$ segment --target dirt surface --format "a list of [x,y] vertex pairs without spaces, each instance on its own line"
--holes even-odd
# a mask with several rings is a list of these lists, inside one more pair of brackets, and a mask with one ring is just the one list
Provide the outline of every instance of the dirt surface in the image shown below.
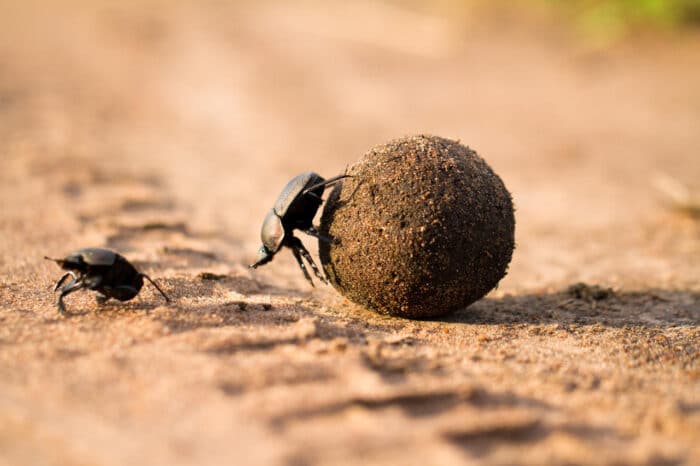
[[[0,2],[0,465],[247,464],[320,465],[533,464],[700,464],[700,221],[671,213],[652,186],[655,177],[664,173],[692,186],[700,177],[700,37],[644,40],[603,53],[585,48],[558,32],[526,26],[514,19],[430,16],[383,4],[171,2]],[[329,286],[310,289],[289,252],[253,273],[246,266],[255,259],[261,221],[287,179],[310,168],[327,177],[339,173],[376,143],[419,132],[462,140],[486,159],[511,190],[517,210],[516,249],[508,275],[490,296],[444,320],[414,321],[380,316],[348,303]],[[148,285],[132,302],[98,306],[88,292],[66,298],[70,317],[59,316],[50,287],[61,271],[42,256],[59,256],[86,245],[114,248],[156,279],[175,300],[170,306]],[[303,238],[314,254],[317,244]]]

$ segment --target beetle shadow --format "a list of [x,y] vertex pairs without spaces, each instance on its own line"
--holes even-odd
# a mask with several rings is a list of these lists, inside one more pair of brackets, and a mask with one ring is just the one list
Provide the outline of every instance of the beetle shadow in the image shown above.
[[[344,200],[339,200],[343,188],[345,183],[341,182],[335,185],[329,194],[325,202],[322,219],[321,232],[328,229],[323,227],[332,224],[337,209],[346,206],[353,198],[361,186],[365,183],[365,179],[358,179],[358,180],[348,198]],[[330,206],[332,205],[336,206],[333,210],[328,212],[329,217],[326,220],[326,206]],[[325,231],[326,236],[329,231]]]
[[233,292],[243,295],[257,295],[286,296],[296,299],[305,298],[309,294],[290,288],[282,287],[239,275],[219,274],[203,271],[194,276],[159,277],[159,284],[164,283],[166,292],[174,302],[179,298],[202,298],[220,296],[227,293]]
[[[65,301],[66,308],[66,312],[62,314],[57,311],[55,315],[44,319],[44,324],[58,323],[67,319],[79,318],[98,314],[107,316],[111,316],[117,313],[143,313],[147,314],[160,307],[168,304],[163,300],[162,296],[147,297],[138,297],[133,300],[126,302],[121,302],[115,299],[111,299],[102,303],[99,302],[94,298],[98,295],[90,290],[85,290],[86,296],[79,300],[75,301]],[[160,302],[158,302],[158,297],[160,297]]]
[[505,324],[560,325],[601,325],[609,327],[672,327],[682,326],[695,327],[700,326],[700,293],[694,291],[651,289],[635,291],[618,291],[593,285],[578,283],[556,292],[548,293],[533,293],[518,295],[508,295],[501,298],[485,298],[448,316],[434,320],[453,323],[497,325]]
[[[318,241],[318,254],[325,271],[331,274],[336,281],[337,275],[333,261],[330,260],[330,250],[332,245],[341,243],[343,239],[330,236],[329,226],[333,224],[337,210],[347,205],[357,192],[361,186],[365,183],[365,180],[359,179],[354,188],[346,200],[339,201],[340,194],[344,183],[340,183],[333,188],[326,201],[321,219],[320,232],[324,237],[332,238],[332,242],[324,241]],[[335,205],[335,209],[326,209],[331,205]]]
[[[199,312],[203,309],[227,310],[246,309],[249,303],[251,308],[256,307],[246,299],[232,300],[226,296],[232,292],[245,296],[284,296],[296,300],[306,299],[308,295],[293,289],[270,285],[247,277],[206,272],[202,272],[194,276],[157,277],[156,281],[170,299],[167,303],[151,283],[145,282],[138,295],[131,300],[122,302],[112,298],[102,303],[96,299],[99,294],[91,290],[85,289],[65,299],[67,311],[64,315],[58,314],[52,321],[58,322],[65,318],[76,318],[92,314],[120,312],[143,312],[147,314],[158,308],[169,308],[179,313]],[[193,305],[184,301],[194,299],[201,301],[205,304]],[[267,304],[262,304],[258,307],[268,309]],[[55,297],[52,304],[55,306]]]
[[[197,300],[185,303],[173,303],[152,317],[169,328],[172,333],[180,333],[204,328],[221,329],[228,327],[237,327],[234,333],[239,334],[226,349],[220,348],[212,352],[223,353],[254,349],[258,350],[267,349],[278,345],[302,343],[312,339],[327,341],[341,336],[352,340],[360,340],[354,329],[347,327],[340,318],[319,313],[317,304],[306,295],[296,296],[277,290],[277,295],[265,292],[237,297],[216,296],[213,291],[211,300]],[[290,335],[287,330],[291,329],[298,324],[307,329],[299,335]],[[251,332],[247,330],[254,328],[274,328],[276,331]],[[302,320],[307,320],[306,324],[301,324]]]

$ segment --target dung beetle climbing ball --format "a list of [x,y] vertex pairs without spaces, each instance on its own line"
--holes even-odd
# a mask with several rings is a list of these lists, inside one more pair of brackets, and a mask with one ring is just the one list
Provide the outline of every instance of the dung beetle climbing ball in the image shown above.
[[413,318],[437,317],[465,307],[491,291],[505,275],[514,249],[515,217],[510,194],[501,179],[476,152],[458,142],[434,136],[419,135],[395,140],[372,149],[346,171],[351,178],[332,190],[325,204],[319,228],[321,234],[334,238],[332,243],[320,242],[320,260],[331,284],[350,300],[384,314]]
[[323,201],[322,196],[326,188],[348,176],[343,174],[327,180],[313,172],[305,172],[291,179],[284,188],[272,208],[267,214],[263,222],[261,232],[262,245],[258,252],[258,260],[249,267],[256,268],[271,261],[276,253],[283,247],[290,248],[306,279],[313,287],[313,282],[302,259],[308,262],[317,278],[327,284],[327,279],[320,271],[300,239],[294,236],[294,230],[300,230],[324,242],[332,242],[332,238],[320,234],[312,224],[314,217]]
[[147,279],[163,296],[168,303],[170,299],[148,275],[138,272],[132,264],[119,254],[109,249],[97,248],[84,248],[76,251],[62,259],[53,259],[48,257],[44,259],[55,261],[63,269],[68,271],[55,283],[54,292],[58,290],[68,277],[73,278],[61,289],[57,303],[59,311],[65,314],[66,310],[63,303],[64,296],[81,289],[90,289],[98,292],[97,299],[100,304],[112,298],[122,301],[128,301],[135,297],[143,287],[143,278]]

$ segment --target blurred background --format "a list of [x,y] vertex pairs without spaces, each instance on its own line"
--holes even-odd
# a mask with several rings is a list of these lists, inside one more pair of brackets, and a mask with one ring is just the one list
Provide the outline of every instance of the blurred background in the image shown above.
[[[251,261],[256,248],[260,220],[286,181],[300,171],[314,170],[327,177],[340,172],[375,144],[413,133],[431,133],[460,140],[479,152],[505,180],[517,204],[520,249],[512,271],[523,274],[518,286],[531,287],[548,274],[551,283],[571,278],[571,266],[558,264],[569,254],[578,254],[572,261],[590,260],[611,252],[620,260],[619,235],[657,217],[658,195],[652,180],[664,175],[685,186],[697,180],[700,112],[699,1],[691,0],[470,1],[402,2],[273,2],[218,1],[32,2],[3,1],[0,34],[0,129],[3,160],[23,164],[31,157],[44,168],[79,166],[89,158],[108,175],[126,172],[146,173],[163,181],[187,212],[188,222],[235,237],[242,247],[229,251],[232,260]],[[580,243],[592,234],[612,238],[610,251]],[[531,253],[538,258],[539,267],[517,259]]]

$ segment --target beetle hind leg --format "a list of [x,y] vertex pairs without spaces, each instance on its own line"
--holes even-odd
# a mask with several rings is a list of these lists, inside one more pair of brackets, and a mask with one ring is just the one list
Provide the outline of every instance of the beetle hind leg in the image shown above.
[[322,241],[328,244],[333,244],[337,242],[337,241],[330,237],[321,234],[315,227],[312,226],[307,229],[303,231],[309,235],[314,237],[321,241]]
[[170,300],[170,299],[163,290],[159,287],[155,281],[151,279],[148,275],[141,273],[140,275],[144,278],[148,280],[160,293],[165,299],[169,304]]
[[345,178],[353,177],[350,175],[342,174],[326,180],[324,180],[309,187],[305,189],[302,193],[303,195],[309,194],[313,191],[320,187],[327,188],[335,184],[341,180]]

